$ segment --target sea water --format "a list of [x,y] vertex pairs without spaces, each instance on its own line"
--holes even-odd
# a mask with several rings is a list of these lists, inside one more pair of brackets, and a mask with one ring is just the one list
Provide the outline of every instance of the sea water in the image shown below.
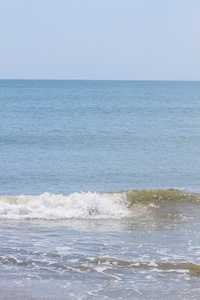
[[0,80],[0,224],[1,228],[0,245],[0,299],[176,299],[198,299],[200,294],[200,140],[200,82],[138,81],[108,81]]

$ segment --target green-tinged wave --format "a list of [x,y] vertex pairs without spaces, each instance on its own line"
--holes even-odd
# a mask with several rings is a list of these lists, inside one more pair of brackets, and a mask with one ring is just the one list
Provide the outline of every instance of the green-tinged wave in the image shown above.
[[148,190],[144,189],[145,190],[133,190],[125,192],[129,206],[131,206],[136,203],[145,204],[153,203],[158,204],[165,201],[175,201],[179,200],[192,201],[200,201],[200,194],[196,193],[183,192],[175,189],[169,189],[165,190],[157,189]]
[[190,262],[158,262],[154,261],[146,262],[138,262],[122,260],[112,258],[108,257],[100,257],[92,260],[92,262],[97,264],[100,265],[112,265],[122,267],[134,268],[143,269],[148,269],[150,268],[156,271],[163,272],[163,273],[168,272],[187,273],[191,276],[198,277],[200,277],[200,265]]

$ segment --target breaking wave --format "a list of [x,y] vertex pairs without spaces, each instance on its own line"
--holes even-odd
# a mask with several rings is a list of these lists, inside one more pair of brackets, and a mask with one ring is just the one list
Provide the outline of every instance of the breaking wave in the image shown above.
[[68,219],[72,218],[77,219],[98,219],[103,218],[107,219],[112,218],[117,219],[130,217],[138,213],[133,208],[137,204],[143,205],[145,208],[148,207],[157,208],[160,202],[172,200],[200,201],[200,194],[187,193],[176,190],[133,190],[117,193],[106,193],[102,194],[89,192],[85,193],[74,193],[65,197],[61,194],[57,195],[47,193],[37,196],[26,195],[10,196],[0,196],[0,219]]

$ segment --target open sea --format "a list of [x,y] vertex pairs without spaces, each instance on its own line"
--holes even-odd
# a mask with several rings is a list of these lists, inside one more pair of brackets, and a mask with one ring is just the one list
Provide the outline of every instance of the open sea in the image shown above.
[[54,80],[0,80],[0,300],[99,299],[185,300],[192,299],[200,299],[200,82],[162,81],[86,81]]

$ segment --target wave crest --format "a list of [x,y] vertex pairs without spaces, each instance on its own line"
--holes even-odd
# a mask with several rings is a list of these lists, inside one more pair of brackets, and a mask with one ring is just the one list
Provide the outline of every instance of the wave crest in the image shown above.
[[69,218],[78,219],[108,219],[112,218],[116,219],[130,217],[134,215],[138,215],[145,214],[147,208],[154,209],[159,208],[160,204],[166,201],[179,201],[200,202],[200,194],[182,192],[177,190],[170,189],[168,190],[135,190],[118,193],[107,193],[101,194],[89,192],[85,193],[74,193],[67,196],[45,193],[38,196],[23,195],[15,196],[0,196],[0,219],[71,219]]
[[88,192],[89,193],[74,193],[68,196],[56,195],[47,193],[37,196],[27,196],[23,195],[17,196],[0,196],[0,218],[3,219],[64,219],[75,218],[79,219],[117,218],[127,217],[130,215],[130,211],[127,207],[123,197],[121,194],[100,194]]

